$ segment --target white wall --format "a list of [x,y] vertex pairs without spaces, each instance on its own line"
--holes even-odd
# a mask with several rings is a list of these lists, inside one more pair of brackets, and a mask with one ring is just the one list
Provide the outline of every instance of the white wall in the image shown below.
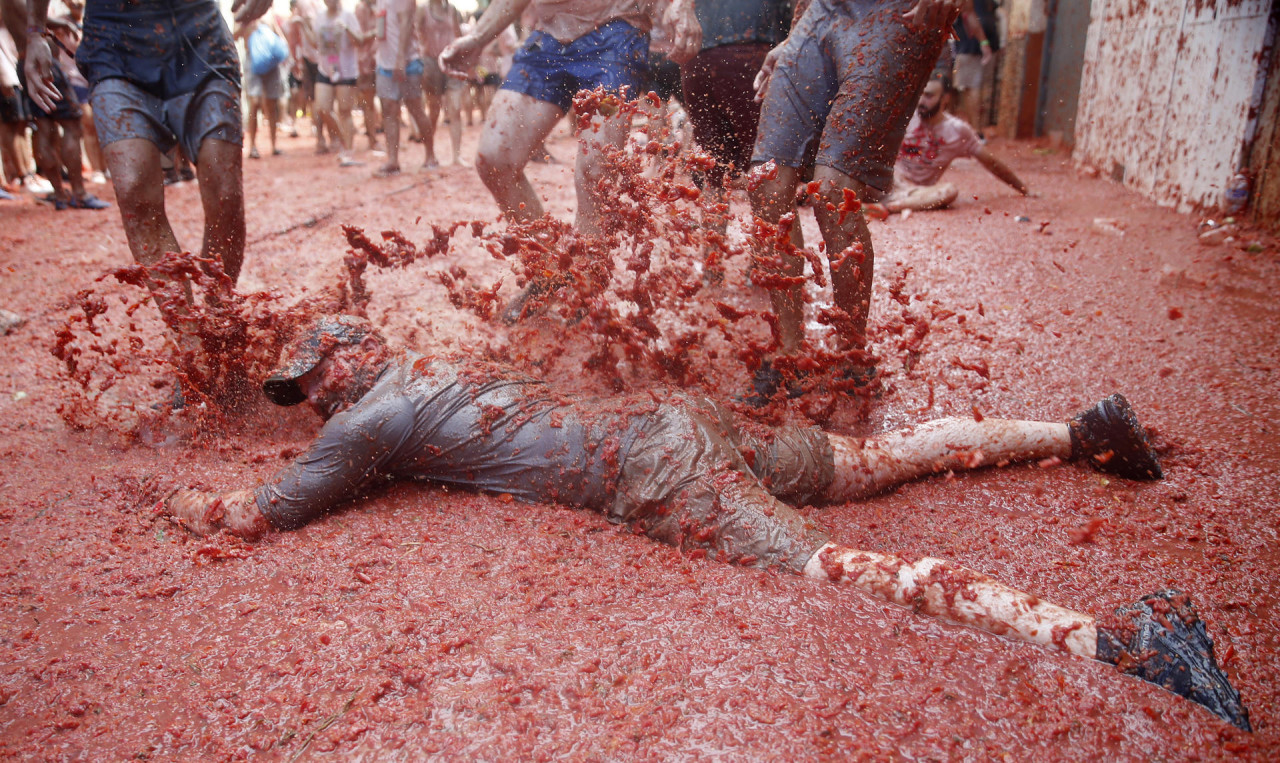
[[1260,95],[1259,81],[1265,72],[1260,65],[1271,0],[1093,0],[1076,125],[1075,160],[1095,166],[1107,175],[1123,165],[1123,183],[1161,203],[1185,210],[1197,205],[1219,205],[1223,186],[1243,163],[1250,113]]

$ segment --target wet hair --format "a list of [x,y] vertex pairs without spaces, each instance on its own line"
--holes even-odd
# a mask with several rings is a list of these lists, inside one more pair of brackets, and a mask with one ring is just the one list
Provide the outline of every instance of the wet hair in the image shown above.
[[950,96],[954,99],[959,97],[960,91],[956,88],[950,75],[943,71],[934,71],[929,81],[937,81],[941,84],[944,96]]

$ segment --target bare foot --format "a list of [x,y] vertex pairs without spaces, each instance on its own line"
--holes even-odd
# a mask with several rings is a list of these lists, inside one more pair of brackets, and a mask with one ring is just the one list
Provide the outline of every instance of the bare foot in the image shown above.
[[379,168],[373,173],[374,177],[381,178],[391,177],[400,173],[400,168],[398,164],[387,164]]

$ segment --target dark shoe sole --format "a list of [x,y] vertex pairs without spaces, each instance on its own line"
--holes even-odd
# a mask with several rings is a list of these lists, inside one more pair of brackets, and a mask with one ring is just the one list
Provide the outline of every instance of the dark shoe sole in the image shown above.
[[1252,731],[1248,711],[1216,661],[1213,641],[1185,594],[1175,590],[1162,590],[1149,595],[1132,605],[1117,610],[1117,614],[1132,624],[1132,634],[1122,634],[1098,627],[1097,659],[1117,666],[1126,672],[1204,706],[1219,717],[1246,731]]
[[1068,423],[1070,433],[1073,459],[1086,459],[1094,469],[1135,480],[1157,480],[1163,477],[1161,466],[1134,412],[1125,398],[1117,393],[1101,401],[1093,407],[1081,413]]

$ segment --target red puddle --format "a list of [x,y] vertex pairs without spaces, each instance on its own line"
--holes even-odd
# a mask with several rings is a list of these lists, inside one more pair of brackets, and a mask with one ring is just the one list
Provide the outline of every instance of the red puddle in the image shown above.
[[[247,399],[166,416],[172,370],[154,309],[139,290],[97,276],[130,261],[116,217],[56,214],[35,204],[0,208],[0,306],[28,315],[30,323],[0,341],[1,575],[5,597],[0,659],[0,751],[21,758],[271,758],[416,759],[430,754],[482,758],[893,757],[1042,759],[1273,756],[1277,747],[1275,486],[1276,440],[1276,249],[1200,248],[1192,223],[1100,181],[1077,179],[1061,157],[996,145],[1044,197],[1023,201],[969,166],[952,170],[966,194],[956,210],[873,224],[879,267],[870,334],[886,378],[882,394],[864,406],[829,395],[771,416],[814,416],[838,431],[861,433],[943,415],[1063,418],[1113,390],[1123,390],[1158,435],[1169,477],[1153,485],[1128,484],[1068,465],[1019,466],[915,483],[868,502],[809,510],[843,542],[870,550],[953,559],[1060,604],[1100,614],[1168,584],[1190,592],[1251,712],[1257,733],[1246,736],[1192,705],[1099,665],[925,619],[837,587],[695,559],[610,526],[597,515],[413,485],[400,485],[306,529],[253,544],[187,537],[150,508],[169,483],[228,490],[268,476],[310,440],[316,420]],[[471,170],[383,181],[343,173],[286,139],[287,156],[247,168],[250,244],[236,312],[246,327],[245,387],[252,387],[280,340],[267,316],[362,308],[398,342],[479,353],[539,373],[575,396],[677,383],[728,397],[745,391],[748,366],[772,344],[762,296],[746,284],[745,234],[731,225],[724,284],[703,284],[693,271],[697,201],[681,191],[665,201],[687,210],[655,238],[650,225],[622,225],[612,270],[581,241],[568,265],[586,285],[510,331],[482,318],[541,262],[535,241],[556,258],[575,243],[565,226],[544,224],[510,239],[495,226],[454,228],[454,220],[492,220],[496,213]],[[553,215],[565,220],[574,194],[566,165],[530,170]],[[80,341],[115,347],[79,354],[87,394],[49,351],[69,321]],[[180,239],[193,246],[200,222],[197,189],[182,185],[168,196]],[[339,223],[357,227],[389,260],[363,269]],[[621,295],[647,277],[658,318],[646,326]],[[1126,218],[1123,240],[1092,231],[1096,216]],[[563,161],[574,149],[564,135],[550,146]],[[1018,225],[1019,213],[1052,226]]]

